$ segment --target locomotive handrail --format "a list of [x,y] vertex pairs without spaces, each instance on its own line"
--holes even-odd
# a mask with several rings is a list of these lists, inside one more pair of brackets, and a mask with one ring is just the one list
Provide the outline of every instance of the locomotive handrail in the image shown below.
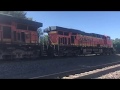
[[[50,44],[51,42],[54,46],[54,44],[50,38],[49,37],[48,35],[48,39],[50,40]],[[51,44],[50,45],[51,47]]]

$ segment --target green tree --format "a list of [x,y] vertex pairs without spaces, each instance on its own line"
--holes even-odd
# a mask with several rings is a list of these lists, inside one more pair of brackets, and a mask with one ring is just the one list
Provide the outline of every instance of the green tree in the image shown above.
[[11,15],[15,17],[24,18],[22,19],[27,19],[26,14],[28,13],[24,11],[0,11],[0,13],[5,14]]
[[33,18],[26,18],[29,20],[33,20]]
[[118,38],[115,39],[111,41],[113,41],[113,46],[119,54],[120,52],[120,39]]
[[48,35],[43,35],[42,37],[41,35],[40,42],[42,45],[43,43],[47,45],[48,43]]
[[48,40],[48,35],[44,35],[44,40],[47,44]]

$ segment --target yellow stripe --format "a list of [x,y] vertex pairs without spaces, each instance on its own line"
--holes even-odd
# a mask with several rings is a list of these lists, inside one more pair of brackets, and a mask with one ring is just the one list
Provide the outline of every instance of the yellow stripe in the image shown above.
[[57,31],[53,31],[49,32],[50,34],[55,33],[57,33]]

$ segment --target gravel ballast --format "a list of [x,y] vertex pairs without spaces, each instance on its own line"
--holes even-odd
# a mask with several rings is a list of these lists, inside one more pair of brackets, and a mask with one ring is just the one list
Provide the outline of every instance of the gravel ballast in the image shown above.
[[[100,69],[98,69],[91,71],[78,74],[67,76],[69,77],[63,77],[63,79],[74,79],[82,77],[88,75],[93,74],[107,70],[118,67],[120,67],[120,64],[116,64],[118,65],[115,65],[107,67]],[[111,79],[113,78],[114,79],[120,78],[120,70],[118,71],[112,72],[108,74],[100,76],[101,77],[95,78],[98,79],[108,79],[106,78]]]
[[0,61],[0,79],[24,79],[28,78],[27,79],[41,76],[53,74],[63,72],[79,69],[90,67],[98,65],[111,63],[115,62],[119,62],[120,60],[120,56],[116,55],[113,55],[109,56],[96,56],[80,57],[73,57],[57,59],[58,58],[53,59],[49,59],[45,60],[46,59],[41,60],[43,59],[37,60],[16,60],[18,61],[14,60],[13,62],[13,60],[7,61]]
[[120,70],[117,71],[113,72],[112,72],[105,75],[103,75],[95,79],[120,79]]

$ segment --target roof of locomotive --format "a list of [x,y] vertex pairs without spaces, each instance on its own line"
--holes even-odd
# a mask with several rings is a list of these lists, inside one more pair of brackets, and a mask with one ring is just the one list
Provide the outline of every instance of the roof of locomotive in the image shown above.
[[83,31],[75,29],[70,28],[66,28],[57,26],[51,26],[49,27],[45,29],[44,28],[44,32],[56,31],[60,31],[58,30],[63,31],[64,31],[76,33],[84,35],[96,37],[101,38],[103,38],[104,35],[102,35],[94,33],[87,33]]
[[13,21],[17,23],[20,23],[34,26],[38,27],[38,28],[43,26],[43,24],[39,22],[33,21],[31,20],[23,19],[9,15],[4,14],[0,14],[0,21]]
[[70,28],[66,28],[58,26],[51,26],[47,28],[43,31],[45,32],[56,31],[64,31],[76,33],[82,33],[82,34],[86,32],[79,30]]

